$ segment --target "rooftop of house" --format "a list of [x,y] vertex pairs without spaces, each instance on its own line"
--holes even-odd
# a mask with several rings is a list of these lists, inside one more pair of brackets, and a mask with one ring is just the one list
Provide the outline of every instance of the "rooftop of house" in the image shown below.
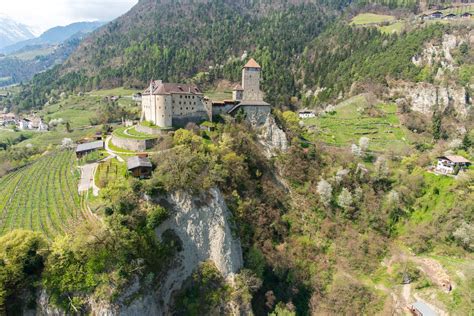
[[425,303],[421,301],[417,301],[412,305],[414,309],[415,309],[420,312],[423,316],[436,316],[437,314]]
[[76,149],[76,153],[79,153],[94,150],[100,149],[104,147],[104,142],[102,141],[96,141],[94,142],[86,143],[78,145]]
[[135,156],[130,158],[127,161],[127,166],[128,170],[132,170],[140,167],[147,168],[152,168],[152,165],[150,160],[148,159],[150,158],[144,157]]
[[261,67],[252,57],[243,68],[261,68]]
[[439,159],[443,159],[448,160],[455,163],[470,163],[470,161],[465,158],[461,156],[455,155],[447,155],[445,156],[441,156],[437,158]]
[[145,95],[150,95],[150,87],[152,87],[153,95],[181,94],[190,94],[201,95],[202,93],[196,85],[192,84],[170,83],[165,83],[160,80],[156,80],[151,82],[149,87],[142,93]]

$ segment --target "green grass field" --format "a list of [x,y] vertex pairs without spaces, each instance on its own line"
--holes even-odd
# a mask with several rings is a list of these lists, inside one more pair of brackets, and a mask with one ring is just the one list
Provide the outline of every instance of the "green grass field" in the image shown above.
[[362,13],[353,18],[351,24],[358,25],[378,24],[386,22],[391,22],[395,20],[395,16],[377,14],[371,13]]
[[337,106],[335,114],[326,114],[320,117],[313,118],[304,120],[305,124],[313,131],[309,137],[315,140],[321,140],[326,143],[341,146],[345,146],[353,144],[357,144],[361,137],[366,137],[370,139],[370,150],[383,151],[387,149],[396,150],[408,146],[407,135],[407,130],[402,126],[396,113],[397,109],[396,104],[378,104],[372,112],[372,114],[368,113],[368,105],[365,96],[359,95],[346,101]]
[[396,21],[398,22],[395,22],[385,26],[380,26],[378,27],[380,31],[387,34],[400,33],[404,30],[406,25],[405,22],[401,21]]
[[115,130],[113,133],[115,136],[123,138],[128,138],[133,139],[144,140],[157,138],[157,136],[155,136],[143,133],[136,131],[135,127],[130,128],[126,127],[122,127]]
[[102,90],[96,90],[89,93],[88,95],[95,96],[103,97],[108,96],[121,96],[119,97],[131,96],[136,93],[141,92],[141,90],[137,90],[122,88],[114,88],[116,89]]
[[83,210],[81,198],[78,194],[78,172],[75,168],[75,159],[72,151],[60,151],[47,154],[35,162],[5,176],[0,179],[0,236],[14,229],[22,228],[44,233],[49,238],[67,232],[74,223],[85,219],[86,215]]
[[104,188],[110,183],[117,181],[125,181],[127,171],[126,164],[119,162],[115,157],[99,164],[95,176],[95,181],[96,185],[100,188]]

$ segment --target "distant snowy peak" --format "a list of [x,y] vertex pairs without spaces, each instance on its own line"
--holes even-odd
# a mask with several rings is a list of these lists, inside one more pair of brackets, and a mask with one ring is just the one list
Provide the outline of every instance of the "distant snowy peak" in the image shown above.
[[29,27],[23,24],[19,23],[4,15],[0,15],[0,48],[25,40],[30,39],[35,37]]

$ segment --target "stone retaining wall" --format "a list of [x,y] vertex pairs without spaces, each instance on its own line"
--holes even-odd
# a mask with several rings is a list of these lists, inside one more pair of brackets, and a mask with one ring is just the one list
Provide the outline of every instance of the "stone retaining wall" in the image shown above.
[[148,127],[139,124],[135,126],[136,131],[142,133],[153,135],[163,135],[169,132],[171,130],[163,130],[159,128]]
[[125,138],[119,137],[115,135],[112,135],[112,144],[116,146],[127,150],[134,151],[144,151],[153,147],[156,143],[156,139],[141,140],[139,139]]

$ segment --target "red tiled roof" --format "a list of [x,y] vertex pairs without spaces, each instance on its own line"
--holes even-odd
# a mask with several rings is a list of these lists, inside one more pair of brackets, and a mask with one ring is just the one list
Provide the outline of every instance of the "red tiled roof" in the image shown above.
[[261,67],[252,57],[243,68],[261,68]]
[[[169,83],[164,83],[159,80],[157,81],[153,81],[152,86],[153,84],[153,94],[203,94],[196,85],[192,84]],[[144,94],[150,94],[150,87],[144,90]]]

